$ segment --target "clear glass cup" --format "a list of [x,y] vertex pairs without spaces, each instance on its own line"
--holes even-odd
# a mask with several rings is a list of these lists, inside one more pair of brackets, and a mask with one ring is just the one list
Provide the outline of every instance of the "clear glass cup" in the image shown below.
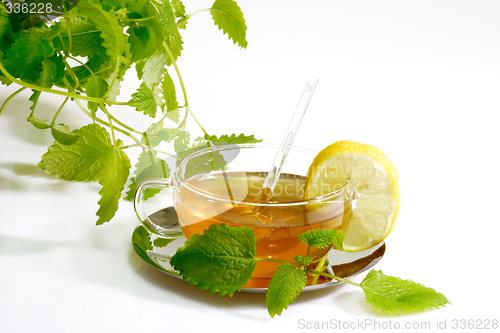
[[[293,147],[290,151],[288,158],[270,201],[262,201],[261,196],[263,183],[279,146],[268,144],[242,144],[240,145],[226,145],[208,148],[194,152],[178,162],[173,179],[149,179],[141,183],[138,187],[134,201],[137,214],[140,220],[149,231],[165,238],[178,238],[184,236],[189,239],[195,233],[201,234],[213,224],[225,223],[231,226],[243,226],[252,228],[256,236],[257,246],[257,257],[271,258],[290,261],[297,255],[304,256],[308,246],[297,239],[300,234],[313,229],[324,229],[345,230],[350,219],[353,191],[349,184],[331,191],[327,194],[304,200],[304,184],[309,167],[317,152],[306,149]],[[147,189],[162,188],[168,185],[172,188],[172,198],[178,224],[173,226],[161,226],[153,222],[143,211],[144,194]],[[252,278],[271,278],[279,265],[277,262],[259,261]],[[311,248],[310,255],[313,259],[318,259],[330,249]]]

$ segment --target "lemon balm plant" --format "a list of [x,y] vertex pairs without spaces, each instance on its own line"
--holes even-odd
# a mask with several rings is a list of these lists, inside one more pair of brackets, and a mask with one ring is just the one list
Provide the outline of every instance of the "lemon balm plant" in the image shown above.
[[[111,220],[118,208],[119,201],[132,169],[134,174],[124,198],[131,200],[140,177],[169,177],[170,167],[157,156],[161,154],[176,158],[186,150],[221,141],[234,143],[257,142],[253,136],[237,135],[210,136],[196,119],[189,104],[186,89],[176,62],[183,50],[182,29],[186,29],[190,19],[198,13],[209,12],[216,26],[240,47],[247,48],[246,27],[242,12],[234,0],[216,0],[211,7],[188,14],[181,0],[98,0],[62,1],[61,16],[54,20],[42,20],[40,15],[29,15],[30,5],[41,2],[27,0],[21,3],[0,2],[0,82],[5,85],[16,84],[21,87],[5,100],[0,108],[0,115],[12,99],[22,91],[30,89],[32,106],[26,112],[27,121],[39,130],[50,130],[55,141],[42,157],[38,166],[55,177],[70,181],[98,182],[101,186],[97,224],[102,224]],[[77,129],[72,129],[57,120],[69,100],[76,102],[81,111],[89,117],[89,124]],[[154,121],[147,131],[140,131],[120,120],[115,110],[121,107],[133,108]],[[41,94],[53,94],[66,97],[51,119],[40,119],[37,113],[37,104]],[[135,67],[140,84],[130,100],[120,100],[120,88],[126,72]],[[185,126],[190,114],[204,133],[203,137],[192,138]],[[127,152],[131,147],[143,150],[134,169],[132,167]],[[168,142],[174,151],[169,153],[157,148],[161,142]],[[119,133],[133,140],[133,144],[125,146],[118,137]],[[45,5],[42,9],[52,13],[56,5]],[[177,93],[174,80],[178,81],[182,91]]]
[[[12,2],[0,2],[0,80],[3,85],[17,84],[21,87],[0,105],[0,116],[11,100],[24,90],[31,90],[30,100],[33,104],[26,112],[27,119],[36,129],[50,131],[55,141],[41,158],[38,166],[57,178],[70,181],[97,182],[101,185],[97,224],[102,224],[113,219],[126,183],[130,179],[129,189],[125,191],[125,199],[132,199],[139,180],[157,177],[167,178],[170,174],[169,166],[158,155],[179,159],[189,151],[214,143],[250,143],[259,141],[252,135],[209,135],[194,116],[188,101],[187,93],[176,62],[183,50],[181,33],[193,16],[206,11],[210,13],[216,26],[240,47],[247,48],[246,27],[242,12],[234,0],[215,0],[211,7],[188,14],[181,0],[82,0],[62,1],[60,16],[57,20],[44,20],[27,14],[18,2],[39,4],[37,0],[16,1],[18,6]],[[331,246],[352,251],[359,251],[381,241],[392,229],[399,207],[399,194],[395,170],[381,152],[370,146],[342,141],[323,150],[314,161],[306,180],[306,196],[310,196],[313,188],[325,184],[334,187],[349,179],[363,197],[358,198],[351,225],[345,233],[329,230],[313,230],[300,236],[299,240],[308,246],[307,252],[290,262],[283,261],[270,281],[266,300],[270,316],[280,315],[302,291],[309,276],[340,280],[363,289],[368,302],[380,310],[389,312],[418,311],[443,306],[449,302],[442,294],[411,281],[384,275],[379,271],[371,271],[360,285],[324,272],[325,259],[314,261],[309,255],[310,247],[323,248]],[[256,257],[256,241],[253,229],[246,227],[232,227],[222,224],[212,226],[202,234],[194,234],[172,258],[171,264],[192,284],[220,295],[232,294],[242,288],[251,276],[258,260],[270,260]],[[57,120],[68,101],[74,101],[82,112],[89,117],[89,124],[73,130]],[[146,131],[139,131],[118,118],[114,110],[121,107],[130,107],[154,120]],[[51,119],[40,119],[37,104],[42,93],[63,96],[64,100]],[[126,72],[134,67],[141,84],[129,100],[121,100],[120,87]],[[189,114],[203,131],[203,137],[193,138],[185,128]],[[132,167],[127,152],[134,148],[141,150],[137,163]],[[158,148],[161,142],[169,143],[173,151],[169,153]],[[153,246],[148,233],[142,228],[147,249]],[[341,176],[330,175],[330,169],[349,171]],[[135,143],[125,146],[118,135],[130,138]],[[178,81],[182,91],[177,93],[174,81]],[[362,168],[370,171],[364,176],[358,172]]]

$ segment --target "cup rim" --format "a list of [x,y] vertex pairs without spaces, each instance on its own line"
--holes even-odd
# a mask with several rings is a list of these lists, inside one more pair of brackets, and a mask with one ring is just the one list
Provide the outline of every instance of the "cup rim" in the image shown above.
[[[248,143],[244,144],[232,144],[208,147],[194,152],[182,158],[176,167],[175,177],[182,185],[199,194],[212,199],[233,204],[236,202],[228,197],[215,194],[201,189],[191,184],[181,176],[180,170],[183,164],[189,159],[203,154],[210,151],[217,151],[234,148],[236,145],[240,148],[279,148],[281,144],[261,143]],[[235,201],[239,204],[242,204],[250,206],[259,206],[267,207],[271,206],[275,207],[280,206],[295,206],[318,203],[335,196],[337,196],[347,190],[349,183],[349,178],[346,183],[340,188],[327,194],[307,199],[280,201],[261,202],[256,200],[249,200]],[[293,146],[290,148],[295,151],[300,151],[317,155],[318,152],[310,149]]]

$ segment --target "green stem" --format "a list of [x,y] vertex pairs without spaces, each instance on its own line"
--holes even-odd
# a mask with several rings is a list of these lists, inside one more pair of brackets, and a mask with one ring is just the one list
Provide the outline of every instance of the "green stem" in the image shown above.
[[182,89],[185,103],[186,109],[193,118],[197,124],[204,133],[204,134],[208,135],[208,134],[192,112],[188,102],[187,94],[183,80],[178,67],[176,63],[175,59],[170,49],[165,41],[163,41],[163,46],[173,65],[175,69]]
[[127,125],[122,122],[109,113],[109,115],[113,121],[129,131],[137,134],[142,135],[142,132],[138,131]]
[[186,108],[189,113],[193,118],[197,124],[201,129],[204,133],[204,134],[209,135],[198,120],[197,119],[194,114],[191,110],[190,106],[188,105],[187,104]]
[[309,268],[306,272],[312,275],[320,275],[322,276],[331,278],[336,280],[339,281],[350,284],[357,287],[363,288],[362,285],[359,284],[346,279],[342,278],[326,273],[314,270],[309,270]]
[[[101,119],[97,117],[93,118],[90,112],[83,106],[79,100],[75,100],[76,103],[85,114],[89,117],[95,119],[95,121],[105,126],[110,127],[110,124]],[[125,131],[119,128],[115,128],[116,131],[121,132],[121,133],[126,135],[136,142],[138,145],[142,146],[142,143],[134,136],[128,132]]]
[[59,114],[67,102],[69,98],[70,97],[66,97],[65,99],[57,111],[53,118],[52,123],[51,121],[51,126],[53,126],[54,125],[57,118]]
[[188,106],[188,101],[187,94],[183,80],[178,67],[176,63],[175,58],[172,53],[168,45],[164,40],[163,42],[163,46],[173,65],[175,69],[181,86],[186,107]]
[[117,78],[119,68],[120,64],[120,58],[118,58],[116,62],[115,70],[113,74],[113,78],[106,92],[102,98],[103,99],[104,99],[108,96],[111,91],[112,87],[113,87],[115,82]]
[[27,89],[27,87],[22,87],[9,96],[4,102],[0,108],[0,115],[2,114],[7,104],[17,95],[23,91]]
[[186,22],[192,17],[196,15],[206,11],[210,11],[211,9],[212,8],[208,8],[200,10],[199,10],[192,13],[185,17],[186,21]]
[[128,102],[117,102],[109,100],[105,100],[97,98],[81,95],[74,93],[70,93],[43,87],[36,85],[24,82],[17,79],[7,72],[3,65],[0,62],[0,71],[10,80],[23,87],[41,91],[72,98],[76,100],[77,99],[84,100],[92,102],[109,104],[110,105],[128,105]]
[[[93,74],[95,73],[84,63],[78,59],[74,57],[68,55],[67,57],[70,59],[71,59],[77,62],[81,65],[86,69],[93,75],[97,74],[98,73]],[[112,66],[108,66],[106,69],[110,67]]]
[[104,112],[108,117],[109,125],[111,133],[113,145],[116,146],[116,142],[115,138],[114,127],[112,121],[112,120],[109,113],[105,107],[103,105],[102,109]]
[[133,19],[117,15],[117,18],[122,21],[129,22],[138,22],[150,20],[156,19],[160,17],[160,15],[157,15],[143,18]]
[[[320,271],[324,271],[325,267],[324,265],[326,260],[326,255],[322,257],[321,258],[317,266],[316,265],[316,270]],[[310,284],[314,285],[316,284],[319,277],[319,275],[315,275],[313,278],[312,283]]]

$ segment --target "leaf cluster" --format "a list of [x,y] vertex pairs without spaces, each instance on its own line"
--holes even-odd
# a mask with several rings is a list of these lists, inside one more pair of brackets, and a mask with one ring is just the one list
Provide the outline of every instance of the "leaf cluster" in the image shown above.
[[[256,258],[256,249],[255,234],[250,227],[230,227],[225,224],[213,225],[201,235],[196,233],[185,243],[184,247],[178,249],[170,262],[173,267],[178,270],[184,279],[188,279],[190,285],[196,285],[200,290],[208,289],[212,294],[218,292],[220,296],[227,294],[231,296],[236,291],[240,291],[250,278],[258,260],[270,260],[266,258]],[[274,275],[270,280],[266,298],[266,303],[270,316],[281,315],[283,310],[288,308],[303,290],[308,281],[308,276],[315,276],[320,275],[330,279],[335,279],[362,288],[366,297],[366,301],[376,308],[383,312],[397,313],[419,311],[445,306],[449,302],[443,294],[415,282],[385,275],[381,271],[373,270],[368,273],[360,285],[333,275],[318,269],[317,262],[308,256],[309,248],[305,256],[295,256],[296,262],[283,262],[277,269]],[[333,246],[340,248],[343,237],[343,231],[319,229],[315,229],[304,233],[299,236],[299,240],[311,246],[322,248]]]
[[[185,128],[188,115],[193,115],[176,61],[183,53],[183,41],[181,31],[198,11],[188,15],[181,0],[75,0],[58,20],[46,22],[41,21],[27,29],[20,29],[8,13],[4,3],[0,1],[0,83],[9,85],[14,82],[22,87],[5,101],[0,110],[0,115],[10,100],[24,89],[32,89],[30,99],[32,103],[26,120],[39,130],[50,130],[55,141],[43,156],[38,166],[55,177],[70,181],[97,181],[101,185],[97,225],[108,221],[115,215],[119,199],[127,181],[131,182],[124,198],[131,200],[138,183],[148,177],[169,177],[174,164],[191,150],[206,146],[214,142],[243,143],[260,141],[251,136],[239,135],[211,136],[200,126],[205,135],[194,140]],[[215,26],[222,30],[237,46],[246,47],[246,25],[240,8],[234,0],[217,0],[206,10],[211,12]],[[111,113],[110,106],[129,106],[153,121],[148,130],[143,132],[125,124]],[[74,100],[91,121],[88,125],[73,130],[56,120],[69,100]],[[65,96],[65,101],[51,119],[40,119],[36,111],[41,94],[50,93]],[[129,101],[119,101],[121,85],[126,73],[134,68],[141,83]],[[142,150],[133,169],[125,150],[136,146]],[[157,148],[162,142],[170,144],[175,152],[167,153]],[[125,146],[116,135],[125,135],[136,143]],[[156,194],[151,189],[145,198]],[[167,155],[166,161],[157,154]],[[181,109],[185,115],[181,121]]]

